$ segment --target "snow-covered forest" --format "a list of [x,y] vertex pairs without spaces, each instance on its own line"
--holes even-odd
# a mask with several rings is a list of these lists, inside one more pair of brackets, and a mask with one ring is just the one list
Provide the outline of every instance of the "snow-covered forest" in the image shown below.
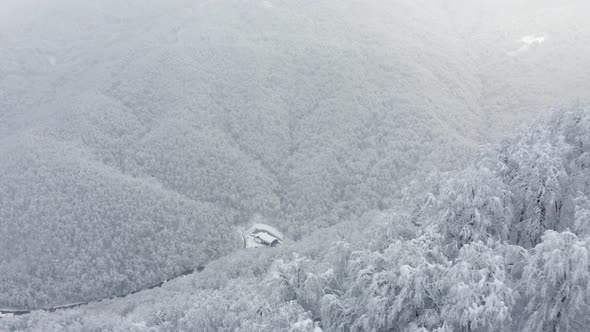
[[[590,4],[585,1],[486,0],[248,1],[235,0],[99,1],[54,0],[50,2],[5,0],[0,9],[0,308],[34,310],[30,314],[0,319],[3,331],[590,331],[590,102],[590,22],[586,17]],[[256,223],[273,225],[285,235],[284,243],[274,248],[244,249],[235,228]],[[205,270],[129,296],[115,298],[158,283],[203,265]],[[49,312],[37,309],[87,301],[97,301],[74,309]]]
[[203,272],[175,281],[163,288],[56,313],[36,312],[5,324],[8,330],[58,330],[62,328],[123,331],[268,331],[272,330],[313,331],[317,323],[326,331],[583,331],[590,326],[590,144],[590,107],[558,111],[545,122],[496,144],[481,147],[477,158],[464,169],[440,174],[429,179],[426,194],[400,200],[395,208],[380,212],[375,211],[316,233],[287,247],[271,250],[239,252],[211,262]]

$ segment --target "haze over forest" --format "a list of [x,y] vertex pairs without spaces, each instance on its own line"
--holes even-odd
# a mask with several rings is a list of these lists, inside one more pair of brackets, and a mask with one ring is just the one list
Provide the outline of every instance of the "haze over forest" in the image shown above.
[[[33,311],[26,315],[0,318],[0,331],[588,331],[590,327],[590,29],[589,1],[497,0],[315,0],[133,0],[75,1],[4,0],[0,5],[0,309]],[[268,224],[284,233],[282,244],[272,248],[244,249],[238,231],[254,224]],[[37,310],[81,302],[90,304],[54,312]],[[161,288],[145,289],[169,279]]]

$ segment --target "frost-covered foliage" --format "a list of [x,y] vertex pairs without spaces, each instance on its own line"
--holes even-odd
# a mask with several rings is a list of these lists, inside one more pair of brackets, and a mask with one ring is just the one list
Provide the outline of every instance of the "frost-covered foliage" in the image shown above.
[[470,168],[461,172],[461,176],[447,178],[440,183],[440,193],[436,199],[436,209],[440,211],[439,217],[433,221],[439,227],[439,231],[460,248],[465,244],[480,240],[485,241],[489,238],[504,240],[508,238],[509,225],[512,217],[511,202],[512,194],[500,179],[486,168]]
[[[257,252],[247,251],[211,262],[202,273],[172,283],[162,289],[141,293],[125,298],[53,314],[38,312],[27,316],[0,321],[0,327],[10,330],[51,330],[51,326],[68,326],[75,330],[99,329],[103,330],[136,329],[155,331],[184,330],[215,331],[313,331],[320,327],[323,331],[564,331],[584,332],[590,325],[590,239],[587,233],[587,203],[590,196],[585,177],[588,173],[586,140],[588,136],[585,125],[590,119],[590,108],[556,112],[549,120],[497,145],[482,148],[479,158],[464,171],[448,173],[433,180],[431,192],[411,203],[401,199],[397,210],[367,214],[363,218],[340,224],[281,248]],[[541,236],[526,227],[544,227]],[[559,202],[563,203],[558,214],[556,209]],[[552,177],[559,174],[556,186]],[[548,167],[546,160],[554,160]],[[529,180],[530,187],[523,187]]]
[[575,234],[568,231],[561,233],[549,230],[542,238],[542,242],[536,246],[525,268],[522,283],[523,293],[530,299],[525,310],[529,317],[524,326],[523,331],[580,331],[587,330],[590,325],[590,319],[588,315],[590,311],[590,238],[579,239]]

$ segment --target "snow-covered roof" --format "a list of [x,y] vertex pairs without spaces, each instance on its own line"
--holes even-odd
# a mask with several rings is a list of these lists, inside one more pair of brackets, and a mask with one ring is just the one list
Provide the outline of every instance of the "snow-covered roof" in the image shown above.
[[253,233],[251,234],[252,236],[257,237],[261,240],[266,244],[272,244],[281,240],[274,236],[264,231],[260,231],[260,232]]
[[271,226],[264,224],[256,223],[246,229],[244,229],[239,231],[243,240],[243,248],[256,248],[270,246],[274,245],[276,243],[283,243],[283,237],[282,233],[275,228]]
[[261,232],[265,232],[279,239],[279,240],[283,240],[283,236],[282,233],[275,228],[265,224],[258,223],[254,224],[250,227],[249,232],[251,234]]

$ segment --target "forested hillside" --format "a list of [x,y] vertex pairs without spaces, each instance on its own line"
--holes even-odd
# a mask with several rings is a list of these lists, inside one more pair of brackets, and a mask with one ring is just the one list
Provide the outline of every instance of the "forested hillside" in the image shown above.
[[67,312],[49,313],[38,312],[21,319],[1,321],[8,330],[95,329],[117,331],[159,331],[182,330],[215,331],[312,331],[316,327],[332,331],[588,331],[590,303],[590,107],[558,111],[548,120],[502,142],[481,148],[477,158],[466,169],[443,174],[429,181],[431,190],[418,197],[401,201],[393,209],[332,227],[285,248],[269,251],[240,253],[213,262],[201,273],[178,281],[162,289],[137,294],[124,299],[103,302]]
[[[137,330],[312,330],[315,324],[328,331],[354,330],[477,331],[481,330],[584,331],[588,311],[589,121],[585,100],[590,98],[590,26],[588,1],[468,0],[314,0],[102,0],[2,0],[0,12],[0,308],[33,309],[128,294],[200,266],[206,270],[158,289],[65,312],[33,314],[0,322],[0,330]],[[285,247],[242,252],[235,228],[257,222],[273,225],[286,235]],[[550,120],[517,130],[553,109],[561,109]],[[502,143],[478,148],[516,131]]]
[[444,170],[460,163],[466,150],[473,149],[484,137],[477,119],[483,117],[477,104],[478,82],[461,42],[436,3],[408,1],[319,2],[211,1],[102,1],[96,3],[62,0],[50,4],[18,3],[7,13],[2,36],[0,117],[0,239],[1,306],[32,308],[101,298],[124,293],[149,285],[238,249],[231,226],[248,223],[254,215],[262,216],[293,239],[372,209],[387,209],[405,183],[434,166]]

